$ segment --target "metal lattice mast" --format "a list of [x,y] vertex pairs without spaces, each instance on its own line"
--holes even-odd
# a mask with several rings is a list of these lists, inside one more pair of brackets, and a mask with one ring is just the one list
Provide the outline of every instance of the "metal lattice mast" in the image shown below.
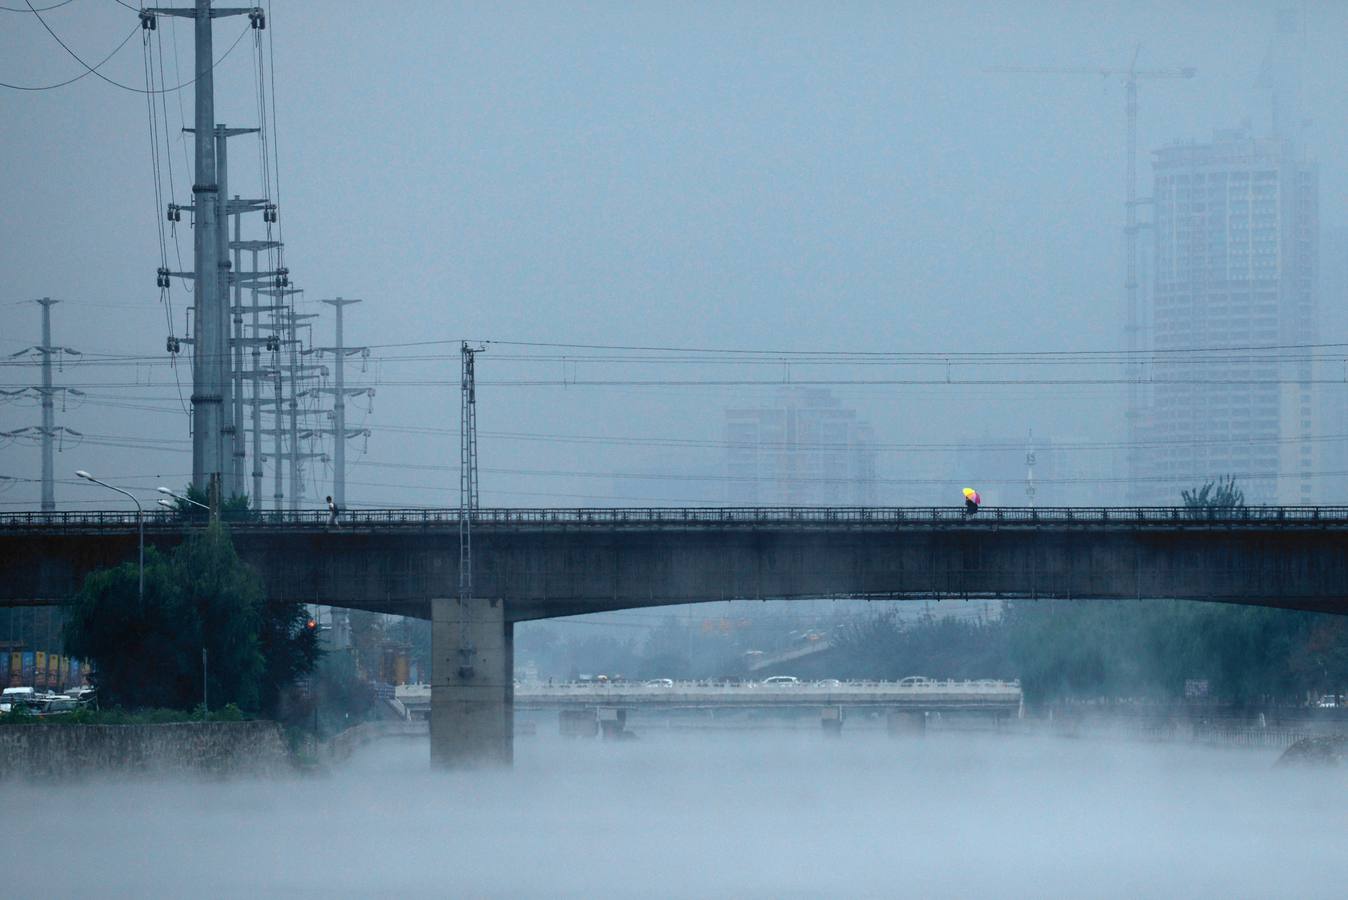
[[459,579],[460,599],[464,601],[472,599],[472,525],[478,506],[475,374],[475,356],[482,348],[471,348],[466,340],[461,346],[460,506],[459,521],[460,561]]
[[472,348],[465,340],[461,345],[460,483],[459,541],[460,545],[459,576],[459,611],[460,631],[458,645],[460,660],[458,671],[460,679],[471,679],[475,676],[473,660],[476,649],[473,643],[468,614],[473,594],[472,544],[472,524],[478,509],[475,375],[475,356],[483,348]]

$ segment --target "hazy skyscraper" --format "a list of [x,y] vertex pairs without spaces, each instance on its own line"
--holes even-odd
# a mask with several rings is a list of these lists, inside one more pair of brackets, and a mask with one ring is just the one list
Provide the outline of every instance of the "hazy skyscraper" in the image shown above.
[[726,415],[728,502],[749,505],[873,505],[876,501],[876,457],[872,427],[825,389],[782,388],[773,402],[752,408],[728,409]]
[[1289,348],[1314,342],[1314,291],[1318,236],[1318,173],[1290,139],[1258,138],[1246,127],[1216,133],[1211,143],[1175,145],[1155,153],[1155,276],[1152,306],[1154,392],[1135,478],[1138,502],[1173,502],[1180,489],[1226,473],[1238,476],[1249,502],[1307,503],[1313,501],[1312,368],[1307,352]]

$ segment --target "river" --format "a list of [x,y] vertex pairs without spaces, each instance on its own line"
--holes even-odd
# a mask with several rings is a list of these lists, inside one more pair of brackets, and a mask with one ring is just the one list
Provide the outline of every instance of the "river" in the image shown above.
[[333,774],[263,781],[163,782],[135,781],[5,785],[0,800],[8,826],[7,896],[137,896],[748,897],[1340,896],[1348,876],[1348,775],[1342,770],[1275,770],[1276,752],[1016,736],[937,733],[909,740],[858,732],[832,740],[816,732],[650,733],[622,743],[565,740],[541,733],[518,739],[516,767],[508,772],[432,773],[424,740],[376,743]]

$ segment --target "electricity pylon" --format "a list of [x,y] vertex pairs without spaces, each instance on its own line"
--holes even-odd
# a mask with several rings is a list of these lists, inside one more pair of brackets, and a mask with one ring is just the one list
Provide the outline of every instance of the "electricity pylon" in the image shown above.
[[13,397],[30,394],[39,397],[42,413],[42,424],[36,427],[30,426],[0,433],[0,437],[17,438],[30,437],[35,430],[40,437],[41,451],[41,512],[55,511],[54,480],[54,452],[56,439],[67,434],[82,438],[81,433],[63,426],[56,426],[54,418],[54,399],[59,392],[62,396],[84,396],[83,392],[73,388],[53,386],[52,361],[66,355],[80,356],[80,352],[69,347],[53,345],[51,334],[51,307],[60,301],[46,296],[35,301],[42,306],[42,343],[10,354],[15,357],[31,354],[40,358],[42,370],[42,385],[10,390],[0,390],[0,396]]

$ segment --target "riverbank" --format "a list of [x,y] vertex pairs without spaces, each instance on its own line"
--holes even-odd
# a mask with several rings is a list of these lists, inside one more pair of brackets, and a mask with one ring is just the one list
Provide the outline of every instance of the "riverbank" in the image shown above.
[[110,725],[41,723],[0,728],[0,779],[27,778],[66,779],[113,775],[155,777],[188,775],[213,777],[268,776],[288,773],[295,770],[283,730],[277,722],[253,721]]

